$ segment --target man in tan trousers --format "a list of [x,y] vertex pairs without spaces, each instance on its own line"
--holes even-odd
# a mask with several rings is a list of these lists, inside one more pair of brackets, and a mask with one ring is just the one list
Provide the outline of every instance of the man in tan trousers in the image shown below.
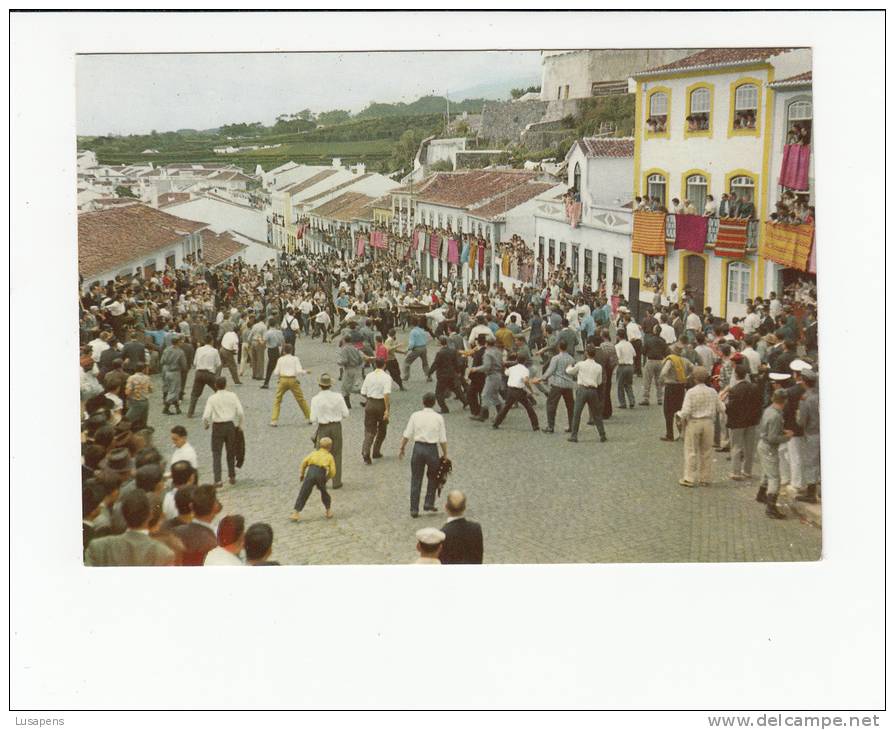
[[723,412],[724,407],[716,391],[707,384],[710,378],[710,372],[702,366],[694,368],[692,375],[695,385],[687,391],[681,409],[678,413],[684,432],[684,475],[679,484],[686,487],[707,486],[711,479],[711,470],[713,450],[714,421],[716,413]]
[[282,399],[287,392],[291,392],[303,414],[306,422],[310,422],[310,409],[304,397],[302,389],[298,381],[298,375],[308,375],[310,371],[303,369],[299,360],[293,353],[293,346],[287,343],[283,348],[283,355],[278,358],[273,374],[278,375],[278,383],[274,401],[270,426],[276,427],[279,418]]

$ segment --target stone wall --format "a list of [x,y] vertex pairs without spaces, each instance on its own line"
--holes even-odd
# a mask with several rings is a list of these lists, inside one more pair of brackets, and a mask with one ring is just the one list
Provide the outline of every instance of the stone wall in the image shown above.
[[523,132],[529,125],[558,120],[577,113],[578,104],[575,99],[566,100],[514,102],[487,102],[483,108],[482,121],[482,138],[490,142],[518,142]]

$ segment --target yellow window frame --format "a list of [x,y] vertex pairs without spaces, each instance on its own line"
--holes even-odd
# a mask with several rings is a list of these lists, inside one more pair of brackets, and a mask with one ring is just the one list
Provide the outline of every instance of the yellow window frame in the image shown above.
[[680,198],[681,202],[688,198],[687,193],[687,182],[688,178],[694,175],[702,175],[706,180],[706,195],[713,195],[711,185],[711,174],[704,170],[700,169],[691,169],[684,172],[681,177]]
[[[670,87],[658,86],[647,91],[645,103],[644,130],[644,135],[646,139],[668,139],[670,136],[670,132],[672,121],[672,93]],[[667,100],[666,123],[666,128],[664,132],[649,133],[645,120],[651,116],[651,102],[652,96],[658,93],[662,93],[666,94]]]
[[[763,83],[760,79],[753,77],[742,77],[730,83],[730,89],[728,129],[728,137],[743,136],[759,136],[761,133],[761,120]],[[755,112],[756,122],[754,129],[734,129],[734,121],[736,110],[736,92],[739,87],[750,84],[756,86],[757,90],[757,103]]]
[[648,181],[650,176],[654,174],[659,174],[663,176],[665,180],[665,198],[663,204],[666,209],[668,209],[669,199],[670,176],[668,171],[658,168],[651,168],[643,172],[642,176],[643,184],[643,188],[642,195],[649,195]]
[[[686,88],[686,112],[683,130],[685,138],[698,137],[710,138],[713,136],[714,116],[714,85],[706,82],[698,82],[691,85]],[[709,126],[707,130],[689,131],[686,119],[686,117],[691,115],[691,99],[693,92],[699,89],[706,89],[709,93]]]

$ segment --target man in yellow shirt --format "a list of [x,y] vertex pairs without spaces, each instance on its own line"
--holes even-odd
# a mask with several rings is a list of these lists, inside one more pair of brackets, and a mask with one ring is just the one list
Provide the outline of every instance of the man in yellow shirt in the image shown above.
[[331,452],[333,441],[328,437],[322,437],[319,442],[319,448],[310,453],[301,463],[300,477],[303,481],[300,491],[294,506],[294,510],[290,518],[294,522],[298,522],[301,518],[301,512],[315,485],[320,491],[326,518],[332,518],[331,498],[326,489],[326,481],[336,475],[336,464]]

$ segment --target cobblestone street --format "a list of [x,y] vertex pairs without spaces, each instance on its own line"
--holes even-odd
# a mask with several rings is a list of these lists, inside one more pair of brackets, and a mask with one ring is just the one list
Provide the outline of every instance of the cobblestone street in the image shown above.
[[[755,485],[727,481],[728,454],[715,454],[714,483],[708,488],[686,489],[677,484],[682,465],[682,445],[658,441],[665,427],[659,406],[616,411],[606,424],[608,443],[600,443],[593,427],[582,431],[579,444],[566,442],[564,409],[560,406],[556,434],[532,433],[524,411],[513,410],[499,431],[470,420],[457,401],[449,401],[451,413],[445,416],[453,471],[446,488],[462,488],[468,496],[468,516],[484,525],[486,563],[801,561],[820,559],[821,531],[791,515],[787,521],[769,520],[754,499]],[[241,386],[231,386],[246,407],[247,458],[234,486],[225,485],[220,495],[225,513],[242,513],[248,522],[269,521],[275,532],[273,558],[284,564],[405,564],[416,557],[414,531],[424,525],[441,526],[445,513],[409,516],[409,457],[400,462],[396,453],[409,415],[421,406],[421,395],[432,388],[415,362],[407,392],[393,394],[390,430],[383,449],[385,457],[366,467],[360,458],[364,415],[355,395],[351,417],[343,424],[345,444],[343,454],[344,488],[332,491],[335,519],[325,521],[318,493],[312,494],[299,525],[288,520],[300,483],[298,477],[300,461],[311,449],[312,427],[305,424],[295,401],[287,393],[278,428],[268,427],[275,386],[266,391],[247,374]],[[211,481],[210,431],[202,430],[201,419],[161,415],[161,381],[156,375],[150,418],[156,442],[167,458],[171,450],[167,431],[178,422],[186,426],[197,450],[202,482]],[[337,377],[336,346],[301,338],[296,353],[312,375],[301,378],[307,400],[318,391],[316,377],[323,371]],[[539,395],[537,411],[544,427],[544,397]],[[210,390],[206,390],[196,410],[199,417]]]

